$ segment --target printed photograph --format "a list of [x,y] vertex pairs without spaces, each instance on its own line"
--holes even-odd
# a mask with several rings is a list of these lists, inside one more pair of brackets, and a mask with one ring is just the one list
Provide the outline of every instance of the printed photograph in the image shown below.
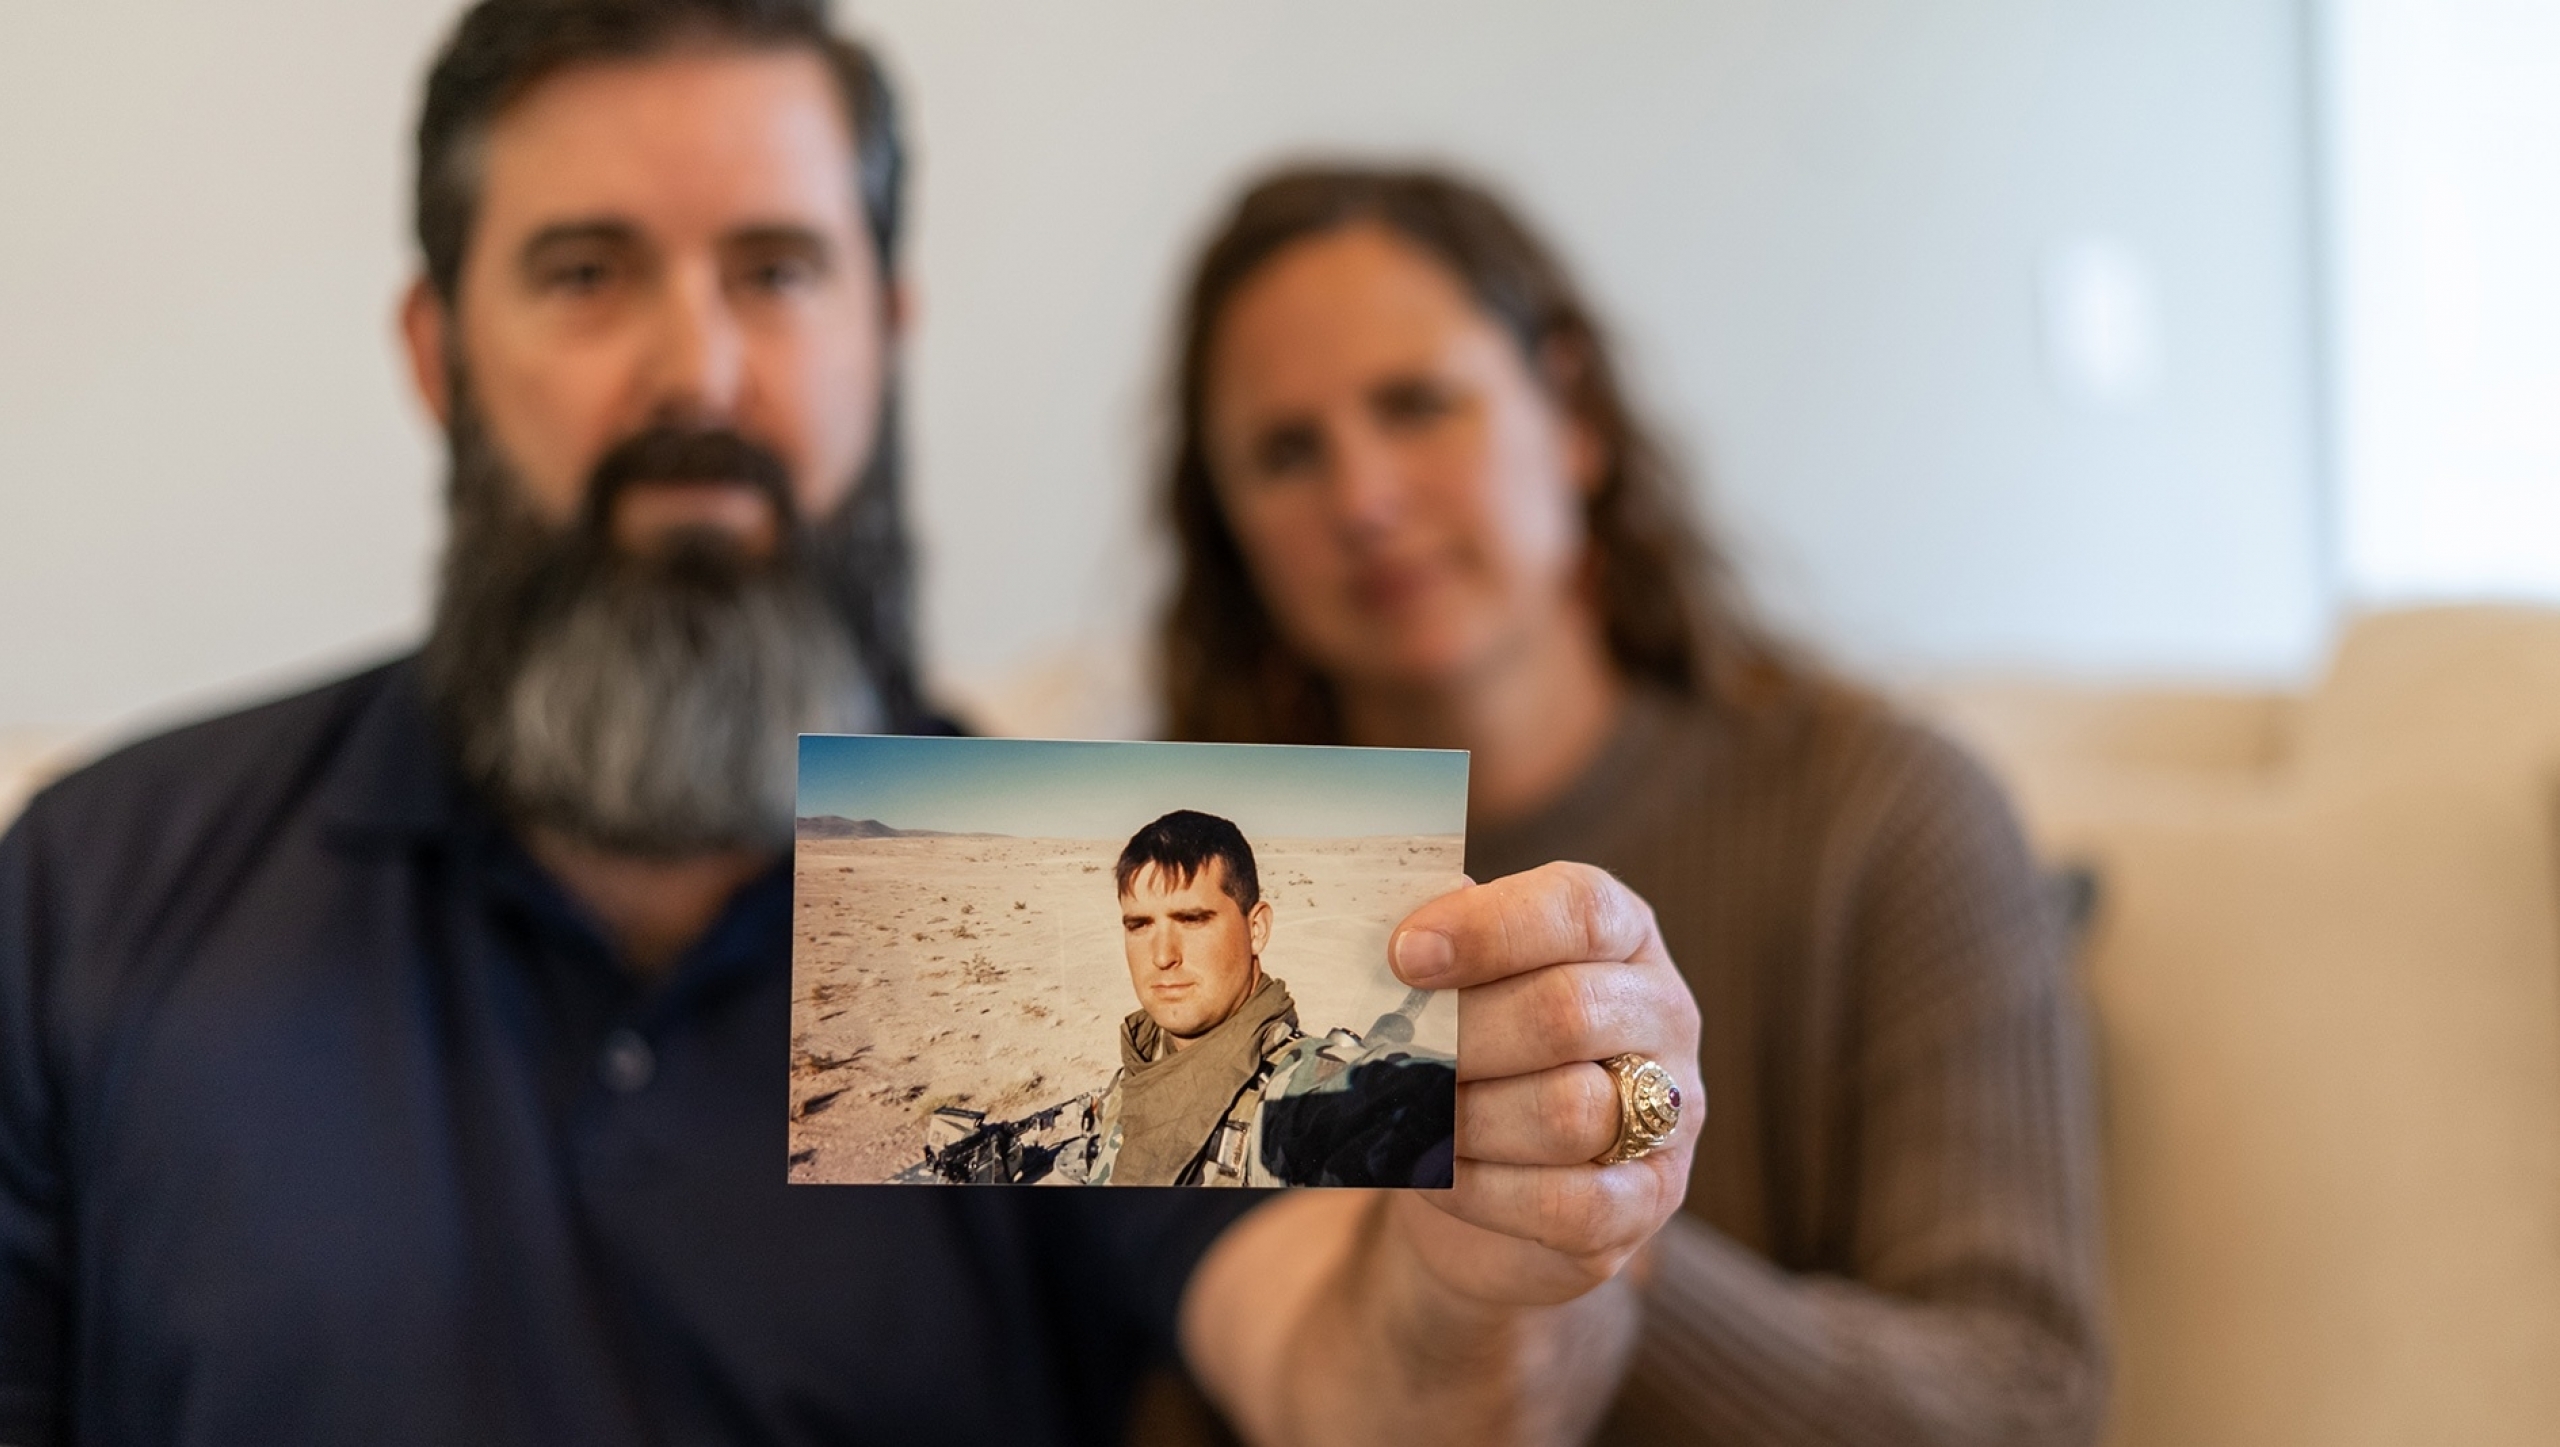
[[807,735],[799,743],[788,1179],[801,1184],[1448,1187],[1452,1180],[1457,997],[1405,988],[1387,966],[1389,932],[1415,907],[1462,885],[1467,762],[1464,752],[1273,746]]

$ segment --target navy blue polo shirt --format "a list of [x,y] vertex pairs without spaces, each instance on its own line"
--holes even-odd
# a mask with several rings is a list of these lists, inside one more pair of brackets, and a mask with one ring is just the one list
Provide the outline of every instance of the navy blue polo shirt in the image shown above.
[[466,793],[434,736],[413,662],[401,661],[297,697],[141,743],[44,791],[0,843],[0,1443],[329,1443],[1058,1442],[1114,1439],[1136,1367],[1169,1348],[1179,1292],[1205,1246],[1250,1202],[1230,1194],[786,1185],[789,875],[782,867],[742,891],[704,940],[654,989],[619,968],[594,926]]

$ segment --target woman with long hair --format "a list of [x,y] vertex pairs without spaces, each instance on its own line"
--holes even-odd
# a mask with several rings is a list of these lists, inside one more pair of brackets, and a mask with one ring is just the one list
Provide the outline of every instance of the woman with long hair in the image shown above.
[[1604,866],[1646,898],[1699,1004],[1708,1116],[1682,1209],[1650,1248],[1641,1338],[1611,1425],[1625,1439],[1748,1442],[2075,1442],[2095,1435],[2103,1394],[2089,1086],[2056,910],[1995,785],[1954,747],[1808,661],[1753,620],[1687,505],[1679,476],[1629,405],[1603,332],[1548,249],[1484,189],[1432,171],[1309,166],[1273,174],[1247,190],[1198,261],[1181,314],[1162,502],[1178,545],[1180,571],[1162,622],[1164,709],[1173,738],[1470,749],[1469,868],[1481,880],[1570,859]]

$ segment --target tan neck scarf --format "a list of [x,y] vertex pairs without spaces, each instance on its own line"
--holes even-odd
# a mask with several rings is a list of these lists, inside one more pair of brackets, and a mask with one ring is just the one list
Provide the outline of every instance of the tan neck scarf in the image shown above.
[[1294,1002],[1280,979],[1268,975],[1234,1015],[1182,1050],[1172,1050],[1159,1027],[1141,1009],[1125,1018],[1120,1036],[1123,1065],[1120,1112],[1121,1143],[1110,1174],[1113,1184],[1176,1185],[1261,1064],[1260,1040],[1265,1026],[1278,1017],[1296,1026]]

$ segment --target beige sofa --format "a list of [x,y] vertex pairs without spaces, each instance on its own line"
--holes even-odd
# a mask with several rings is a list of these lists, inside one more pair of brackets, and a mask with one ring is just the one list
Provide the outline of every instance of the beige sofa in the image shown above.
[[13,819],[27,797],[71,759],[76,751],[76,740],[65,734],[31,730],[0,730],[0,829]]
[[[2425,1442],[2507,1447],[2560,1443],[2560,737],[2560,612],[2441,610],[2374,617],[2351,628],[2327,678],[2304,696],[1981,685],[1922,694],[1921,705],[1980,748],[2009,780],[2046,851],[2098,866],[2105,889],[2086,966],[2103,1051],[2118,1382],[2113,1441],[2123,1447],[2340,1447]],[[0,740],[0,817],[15,807],[11,767],[62,757],[56,740]]]
[[2484,1447],[2560,1444],[2560,701],[2560,612],[2450,608],[2373,617],[2350,628],[2327,677],[2305,696],[2117,694],[2019,686],[1940,691],[1929,704],[2005,773],[2044,849],[2098,866],[2105,890],[2085,966],[2102,1048],[2118,1377],[2113,1443],[2154,1447],[2455,1443]]

